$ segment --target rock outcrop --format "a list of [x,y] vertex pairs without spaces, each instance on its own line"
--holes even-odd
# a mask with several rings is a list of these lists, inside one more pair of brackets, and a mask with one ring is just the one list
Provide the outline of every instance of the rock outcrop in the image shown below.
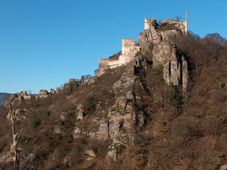
[[[154,20],[145,19],[145,31],[140,34],[138,43],[131,41],[124,42],[122,52],[109,59],[103,60],[105,64],[101,64],[98,76],[92,77],[88,75],[82,76],[80,80],[71,79],[56,91],[52,89],[50,92],[44,90],[38,95],[32,95],[30,100],[26,91],[11,96],[12,113],[17,127],[23,129],[18,149],[21,159],[21,169],[143,169],[226,169],[226,161],[226,107],[226,55],[220,52],[219,59],[208,57],[213,52],[206,52],[210,47],[206,41],[194,39],[188,35],[185,23],[175,20],[166,20],[159,24]],[[0,108],[0,135],[0,168],[8,169],[5,164],[12,164],[13,160],[9,150],[10,130],[6,123],[7,108]],[[178,44],[177,37],[182,36],[180,40],[185,43],[190,39],[189,44],[185,47]],[[201,42],[201,49],[193,51],[190,47]],[[192,84],[187,92],[189,77],[189,67]],[[216,74],[212,76],[206,76],[209,71]],[[208,42],[215,46],[220,47],[214,42]],[[187,50],[187,55],[183,53],[181,49]],[[196,64],[194,60],[199,63],[199,70]],[[197,59],[193,54],[200,55]],[[189,65],[191,61],[194,66]],[[208,62],[205,66],[204,61]]]
[[176,47],[173,47],[172,50],[171,57],[164,65],[163,73],[163,77],[166,83],[170,85],[171,84],[175,85],[176,86],[181,86],[183,91],[183,92],[187,92],[188,76],[188,65],[184,55],[177,51]]
[[186,35],[187,31],[187,28],[185,28],[185,22],[181,22],[174,20],[166,20],[161,23],[161,25],[153,24],[155,23],[154,19],[148,27],[145,22],[145,28],[146,28],[144,32],[140,34],[139,39],[139,44],[142,50],[146,51],[148,46],[152,47],[151,54],[152,52],[152,57],[153,65],[163,65],[163,79],[168,85],[172,84],[175,86],[181,86],[183,92],[187,92],[187,87],[189,75],[188,72],[188,64],[184,54],[175,46],[174,42],[174,38],[178,35],[182,34]]
[[164,80],[168,85],[172,84],[175,86],[181,86],[183,92],[187,92],[188,76],[188,65],[187,61],[185,57],[177,48],[174,44],[174,38],[179,35],[183,35],[186,36],[188,31],[187,18],[185,21],[181,21],[170,19],[162,21],[160,25],[157,23],[155,19],[149,20],[145,18],[144,25],[144,32],[140,33],[139,38],[139,43],[137,44],[131,39],[123,39],[122,44],[122,50],[121,54],[115,56],[107,59],[100,59],[99,70],[97,74],[99,76],[105,73],[106,70],[115,68],[126,64],[134,60],[137,54],[137,53],[146,51],[147,52],[150,47],[150,55],[152,55],[152,59],[153,65],[163,65],[163,76]]

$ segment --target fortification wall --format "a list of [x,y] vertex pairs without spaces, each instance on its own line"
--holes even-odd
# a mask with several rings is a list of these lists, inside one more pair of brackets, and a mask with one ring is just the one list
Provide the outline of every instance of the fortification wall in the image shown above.
[[136,53],[140,51],[140,47],[135,43],[134,39],[130,38],[131,39],[123,39],[122,42],[122,51],[120,56],[116,59],[109,58],[101,59],[99,62],[99,70],[97,74],[99,76],[103,74],[108,69],[113,69],[115,68],[126,64],[133,60],[134,56],[135,58]]
[[[188,20],[186,16],[186,19],[184,21],[180,21],[175,19],[168,19],[161,22],[161,24],[169,24],[173,25],[183,33],[186,34],[188,33]],[[156,22],[156,20],[154,19],[149,19],[145,18],[144,23],[144,30],[149,30],[153,28],[154,26],[154,22]]]

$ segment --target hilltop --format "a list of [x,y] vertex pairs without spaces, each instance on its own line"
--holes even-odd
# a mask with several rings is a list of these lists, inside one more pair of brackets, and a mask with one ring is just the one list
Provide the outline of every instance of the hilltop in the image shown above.
[[17,153],[20,169],[123,169],[173,169],[178,170],[191,169],[218,170],[227,164],[227,66],[227,41],[212,33],[203,39],[188,31],[188,22],[187,18],[183,21],[168,19],[158,23],[155,19],[144,19],[144,31],[140,33],[138,43],[131,39],[122,39],[122,51],[104,59],[100,59],[100,65],[95,77],[82,77],[80,81],[72,79],[61,88],[50,91],[42,90],[38,96],[30,95],[24,92],[11,96],[5,106],[11,106],[11,111],[17,133],[21,132],[16,145],[11,146],[11,133],[7,117],[8,108],[1,108],[0,121],[0,167],[7,169],[14,169],[14,155],[8,151],[13,148]]

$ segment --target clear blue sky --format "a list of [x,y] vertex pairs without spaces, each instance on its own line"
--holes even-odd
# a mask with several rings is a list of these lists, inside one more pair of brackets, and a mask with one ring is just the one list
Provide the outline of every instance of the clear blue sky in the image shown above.
[[0,92],[16,92],[22,90],[28,90],[34,93],[43,88],[48,89],[57,87],[63,84],[70,78],[78,78],[84,74],[93,74],[94,70],[98,67],[98,60],[102,57],[110,56],[121,49],[121,38],[132,37],[137,39],[138,33],[143,31],[143,25],[144,17],[150,18],[155,15],[158,20],[179,16],[183,18],[186,9],[189,14],[189,29],[195,33],[203,36],[208,33],[217,32],[227,38],[227,25],[226,21],[227,13],[227,0],[198,0],[116,0],[0,0]]

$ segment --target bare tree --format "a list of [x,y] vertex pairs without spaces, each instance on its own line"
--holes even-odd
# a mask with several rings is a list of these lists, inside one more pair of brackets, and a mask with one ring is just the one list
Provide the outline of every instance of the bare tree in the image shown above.
[[9,122],[11,128],[12,138],[12,143],[10,148],[10,152],[12,155],[14,163],[15,166],[14,166],[16,170],[19,170],[20,168],[20,163],[18,151],[18,147],[17,147],[20,135],[22,131],[21,130],[18,134],[16,131],[14,120],[14,116],[12,111],[12,107],[11,106],[12,100],[10,100],[8,104],[8,113],[7,118]]

